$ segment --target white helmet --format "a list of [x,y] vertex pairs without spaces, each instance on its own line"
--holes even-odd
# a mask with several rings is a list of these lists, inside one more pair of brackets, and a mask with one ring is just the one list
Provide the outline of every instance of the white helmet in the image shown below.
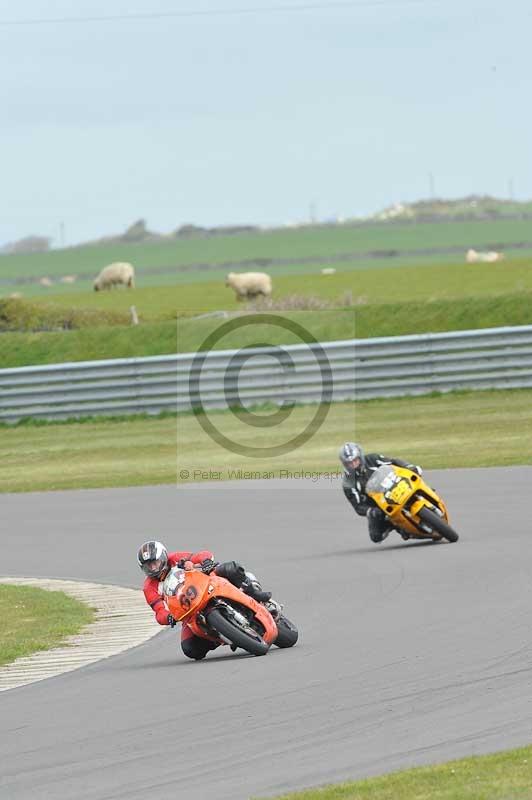
[[160,542],[152,540],[142,544],[137,553],[137,560],[140,567],[146,576],[153,578],[161,577],[168,566],[168,552],[164,545]]
[[339,454],[339,458],[344,468],[349,474],[353,474],[355,472],[363,472],[365,469],[365,459],[362,447],[358,444],[351,442],[346,442],[341,448]]

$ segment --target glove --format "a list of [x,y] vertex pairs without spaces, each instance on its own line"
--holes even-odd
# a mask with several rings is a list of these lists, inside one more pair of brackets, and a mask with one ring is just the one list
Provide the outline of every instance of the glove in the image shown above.
[[421,466],[413,464],[408,464],[408,468],[415,472],[421,477],[423,473]]
[[169,614],[167,620],[168,625],[173,628],[177,623],[177,622],[173,616]]
[[218,564],[212,559],[208,558],[201,561],[201,571],[205,574],[209,575],[215,568]]

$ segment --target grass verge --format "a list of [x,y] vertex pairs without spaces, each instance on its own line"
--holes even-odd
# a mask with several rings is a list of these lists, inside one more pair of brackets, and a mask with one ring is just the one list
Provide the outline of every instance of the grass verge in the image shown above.
[[411,769],[375,778],[284,795],[276,800],[518,800],[532,797],[532,746],[485,756],[481,756],[452,761],[441,765]]
[[[493,297],[469,297],[455,300],[423,301],[361,305],[345,308],[308,311],[288,311],[272,312],[300,323],[319,341],[388,336],[515,325],[532,324],[532,291]],[[4,333],[0,335],[0,367],[13,367],[47,363],[150,356],[180,352],[194,352],[201,348],[204,338],[225,321],[219,317],[194,320],[184,319],[147,323],[136,326],[95,327],[60,332]],[[216,346],[220,349],[241,347],[257,341],[267,341],[273,344],[299,343],[298,339],[280,328],[267,326],[241,329],[219,341]]]
[[20,657],[30,655],[35,652],[49,649],[59,644],[67,637],[77,633],[94,619],[94,609],[68,596],[62,592],[50,591],[32,587],[0,584],[0,666],[9,663]]
[[[267,454],[260,458],[238,455],[211,440],[194,415],[141,419],[103,420],[2,428],[0,440],[0,485],[3,492],[126,486],[224,479],[281,477],[315,477],[319,472],[338,477],[337,450],[345,439],[362,441],[368,449],[401,456],[427,468],[476,467],[532,463],[532,389],[456,393],[426,397],[333,404],[324,423],[304,446],[282,455]],[[269,447],[286,443],[312,422],[317,406],[297,406],[286,420],[275,427],[255,427],[244,423],[231,412],[214,412],[208,416],[223,435],[243,446]]]
[[15,331],[47,331],[68,330],[98,326],[127,325],[130,320],[130,315],[125,312],[119,312],[111,310],[87,309],[76,307],[63,307],[29,302],[21,299],[7,299],[0,299],[0,332]]

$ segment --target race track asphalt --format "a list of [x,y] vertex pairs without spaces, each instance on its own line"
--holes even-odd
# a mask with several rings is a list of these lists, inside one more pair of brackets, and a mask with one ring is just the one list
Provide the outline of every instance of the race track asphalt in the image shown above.
[[139,648],[68,674],[0,694],[0,800],[135,800],[152,796],[226,800],[271,796],[285,791],[522,745],[532,741],[532,541],[529,511],[532,467],[427,472],[426,477],[448,503],[452,523],[462,536],[458,544],[404,543],[395,533],[380,547],[369,542],[365,521],[353,514],[337,482],[307,480],[223,483],[3,496],[2,574],[70,578],[136,587],[141,583],[134,553],[145,538],[161,538],[171,549],[212,547],[219,559],[237,558],[261,577],[300,628],[300,643],[289,651],[273,649],[262,659],[220,650],[198,664],[182,657],[175,632],[167,629]]

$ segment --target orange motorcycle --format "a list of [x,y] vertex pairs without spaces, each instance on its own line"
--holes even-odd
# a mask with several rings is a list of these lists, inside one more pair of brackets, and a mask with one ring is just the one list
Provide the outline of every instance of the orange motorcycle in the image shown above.
[[297,628],[281,613],[282,606],[272,601],[268,601],[273,613],[263,604],[256,601],[225,579],[214,574],[206,575],[190,562],[185,562],[184,569],[173,566],[163,583],[163,597],[170,613],[175,619],[188,625],[195,635],[222,644],[231,645],[233,649],[241,648],[254,655],[265,655],[272,644],[282,647],[289,647],[296,643],[298,636]]
[[413,470],[392,465],[382,465],[372,475],[366,485],[365,491],[385,514],[392,526],[405,538],[427,539],[440,540],[444,538],[451,542],[456,542],[459,538],[457,533],[449,524],[447,508],[437,493]]

